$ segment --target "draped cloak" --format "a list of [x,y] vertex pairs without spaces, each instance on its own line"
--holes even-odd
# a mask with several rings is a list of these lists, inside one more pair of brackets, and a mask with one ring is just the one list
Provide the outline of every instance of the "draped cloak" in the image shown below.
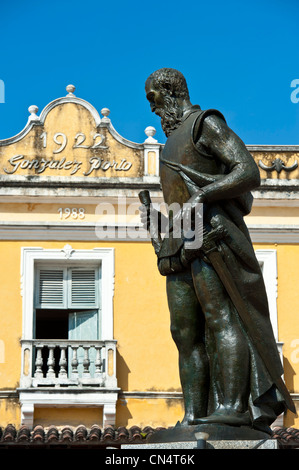
[[[268,303],[262,272],[254,251],[248,230],[244,221],[244,216],[250,212],[253,198],[250,192],[245,193],[230,199],[222,199],[220,194],[218,199],[205,203],[204,223],[214,227],[221,225],[225,227],[229,236],[219,242],[219,250],[226,265],[229,269],[237,287],[246,304],[250,320],[260,334],[264,354],[268,354],[272,362],[276,377],[283,375],[283,369],[274,336],[270,319]],[[171,134],[166,143],[161,158],[161,165],[166,165],[171,170],[179,174],[186,185],[190,197],[200,189],[222,178],[229,171],[218,163],[216,172],[215,168],[216,156],[208,155],[194,144],[194,129],[199,136],[204,118],[209,115],[216,115],[224,119],[222,115],[216,110],[202,111],[198,105],[182,124]],[[248,409],[254,426],[257,427],[265,425],[269,426],[276,418],[288,408],[286,402],[291,399],[277,389],[275,382],[265,366],[252,339],[247,334],[245,330],[241,325],[242,331],[250,352],[249,391]],[[177,256],[182,248],[183,240],[165,237],[158,258],[161,260]],[[180,153],[188,155],[187,161],[197,161],[196,169],[188,164],[180,163],[184,160]],[[209,354],[209,336],[207,331],[207,351]],[[211,376],[211,382],[217,380]]]

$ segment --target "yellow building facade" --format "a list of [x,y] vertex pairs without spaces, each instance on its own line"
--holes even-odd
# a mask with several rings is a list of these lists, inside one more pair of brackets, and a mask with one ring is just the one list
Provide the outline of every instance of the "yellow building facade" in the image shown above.
[[[66,95],[49,103],[39,114],[36,106],[30,106],[28,122],[22,131],[13,137],[0,141],[0,249],[1,262],[0,281],[0,427],[28,425],[91,426],[96,423],[102,426],[172,426],[184,416],[178,369],[178,355],[170,334],[170,322],[165,289],[165,280],[157,270],[155,254],[147,235],[140,226],[138,192],[149,189],[154,203],[163,203],[159,179],[159,157],[162,147],[156,140],[154,127],[145,129],[145,142],[137,144],[119,135],[112,125],[109,109],[103,108],[100,113],[89,103],[74,94],[75,88],[69,84]],[[274,333],[284,366],[284,379],[298,410],[299,396],[299,324],[297,317],[299,298],[297,277],[299,272],[299,177],[298,164],[299,150],[296,146],[247,146],[261,170],[262,185],[255,193],[253,210],[246,220],[265,279]],[[299,419],[289,412],[275,423],[288,427],[299,427]]]

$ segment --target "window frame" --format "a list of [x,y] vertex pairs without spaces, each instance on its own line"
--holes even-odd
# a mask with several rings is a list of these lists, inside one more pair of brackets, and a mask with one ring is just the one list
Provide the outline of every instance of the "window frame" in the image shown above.
[[22,323],[22,339],[34,339],[34,312],[35,306],[34,302],[35,276],[36,267],[43,264],[49,266],[71,264],[74,266],[84,263],[85,268],[97,265],[101,265],[101,311],[103,312],[101,320],[101,340],[113,340],[113,308],[114,286],[114,248],[96,248],[89,250],[74,250],[70,245],[66,245],[61,249],[47,249],[40,247],[21,247],[21,287],[23,316]]
[[275,339],[278,344],[279,341],[278,328],[277,305],[277,290],[278,284],[277,279],[278,275],[277,270],[277,251],[274,249],[256,249],[255,252],[258,262],[260,263],[264,281],[267,295],[269,308],[270,318],[272,326]]

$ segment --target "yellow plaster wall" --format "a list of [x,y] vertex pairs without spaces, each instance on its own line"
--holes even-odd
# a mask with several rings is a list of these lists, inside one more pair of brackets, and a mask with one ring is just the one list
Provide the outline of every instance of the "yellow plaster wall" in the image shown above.
[[74,223],[77,227],[82,223],[86,222],[93,223],[132,223],[140,224],[140,216],[139,212],[140,202],[130,202],[129,198],[125,204],[120,200],[123,213],[118,213],[117,203],[112,203],[103,197],[100,204],[64,203],[60,204],[54,203],[0,203],[0,221],[7,222],[52,222],[57,223],[70,222]]
[[[90,249],[102,246],[115,247],[115,285],[114,308],[114,337],[118,340],[117,361],[117,369],[118,385],[125,391],[136,391],[157,390],[169,391],[180,390],[177,352],[170,335],[169,315],[165,292],[165,279],[158,274],[155,257],[151,244],[146,242],[139,243],[121,242],[114,243],[70,242],[74,249]],[[19,341],[22,335],[22,301],[20,289],[21,246],[38,246],[46,249],[63,248],[66,242],[24,241],[0,241],[0,257],[2,261],[0,273],[0,331],[4,345],[5,361],[0,364],[0,390],[8,389],[12,390],[19,386],[21,355],[21,349]],[[0,423],[7,423],[19,419],[19,411],[14,415],[4,407],[1,412]],[[167,409],[165,402],[156,409],[156,425],[159,425],[161,406]],[[136,418],[134,413],[133,420],[136,425]]]
[[19,426],[21,422],[21,412],[18,400],[17,398],[7,398],[5,399],[1,399],[0,402],[0,426],[1,428],[5,428],[8,424],[12,424],[16,427],[20,427]]
[[100,424],[102,421],[102,417],[103,413],[101,408],[73,407],[68,408],[66,407],[56,407],[48,408],[36,407],[34,413],[34,425],[42,425],[45,429],[51,425],[56,426],[60,431],[64,426],[69,426],[75,428],[82,424],[88,428],[95,424]]
[[279,224],[280,225],[292,225],[299,224],[299,207],[284,207],[286,206],[279,207],[275,207],[253,206],[252,210],[249,216],[245,217],[246,224],[251,225],[260,225],[264,226],[268,224],[273,225]]
[[128,398],[130,399],[120,399],[117,404],[116,419],[116,426],[123,426],[130,427],[134,425],[137,425],[143,428],[147,426],[156,427],[165,427],[174,426],[179,421],[181,421],[184,415],[184,411],[182,401],[178,399],[152,399],[148,398],[144,399]]
[[[165,279],[157,272],[155,255],[149,242],[136,243],[132,242],[69,242],[74,249],[90,249],[101,246],[115,247],[114,337],[118,340],[117,361],[117,371],[118,383],[123,391],[180,391],[177,350],[170,336],[170,322],[165,290]],[[19,340],[22,334],[22,302],[20,290],[20,258],[22,246],[40,246],[46,248],[62,248],[68,241],[61,242],[29,241],[0,241],[1,268],[0,273],[0,306],[1,310],[0,327],[2,348],[0,358],[0,390],[12,390],[18,387],[20,375],[21,350]],[[299,245],[254,244],[255,249],[269,248],[277,250],[278,278],[278,324],[279,340],[284,343],[283,349],[285,376],[287,386],[291,392],[299,393],[299,331],[298,312],[299,298],[298,283]],[[178,400],[129,398],[118,402],[117,425],[161,425],[167,420],[171,426],[182,417],[182,403]],[[0,400],[0,426],[13,422],[19,423],[20,415],[17,400]],[[288,413],[285,421],[286,425],[299,427],[299,419]],[[39,410],[35,419],[42,418],[43,411]]]
[[[299,323],[298,319],[299,299],[298,281],[299,271],[299,246],[292,244],[285,245],[281,244],[255,244],[254,249],[273,249],[277,250],[277,265],[278,273],[277,284],[278,294],[277,299],[278,321],[278,337],[279,341],[283,342],[283,355],[284,377],[287,387],[291,393],[299,393]],[[299,417],[288,411],[285,418],[285,426],[293,426],[299,429]],[[297,414],[299,415],[299,405],[297,401]]]
[[22,309],[20,261],[20,250],[16,249],[16,245],[12,242],[0,242],[1,269],[0,270],[0,340],[2,341],[3,355],[4,362],[0,363],[0,389],[14,389],[19,386],[20,373],[21,351],[19,341],[22,335]]

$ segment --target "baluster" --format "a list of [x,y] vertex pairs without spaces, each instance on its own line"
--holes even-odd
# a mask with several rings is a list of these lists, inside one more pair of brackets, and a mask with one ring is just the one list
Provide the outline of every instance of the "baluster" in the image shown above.
[[84,350],[83,368],[83,376],[85,377],[89,377],[90,375],[89,368],[90,364],[89,353],[90,346],[83,346]]
[[72,369],[71,375],[75,377],[78,377],[78,364],[79,364],[77,356],[78,346],[73,346],[73,345],[71,346],[73,353],[73,355],[71,363]]
[[35,370],[34,377],[37,378],[43,378],[43,373],[42,369],[43,363],[42,352],[43,346],[36,346],[37,352],[37,354],[35,364]]
[[102,369],[101,352],[101,346],[99,346],[95,345],[96,352],[95,367],[95,377],[97,377],[101,376],[101,371],[102,373],[101,367]]
[[67,376],[67,369],[66,350],[66,346],[61,346],[60,360],[59,363],[60,368],[59,373],[59,378],[66,378]]
[[49,355],[47,363],[48,367],[47,376],[47,378],[55,378],[55,372],[54,368],[55,364],[54,351],[55,345],[49,345]]

